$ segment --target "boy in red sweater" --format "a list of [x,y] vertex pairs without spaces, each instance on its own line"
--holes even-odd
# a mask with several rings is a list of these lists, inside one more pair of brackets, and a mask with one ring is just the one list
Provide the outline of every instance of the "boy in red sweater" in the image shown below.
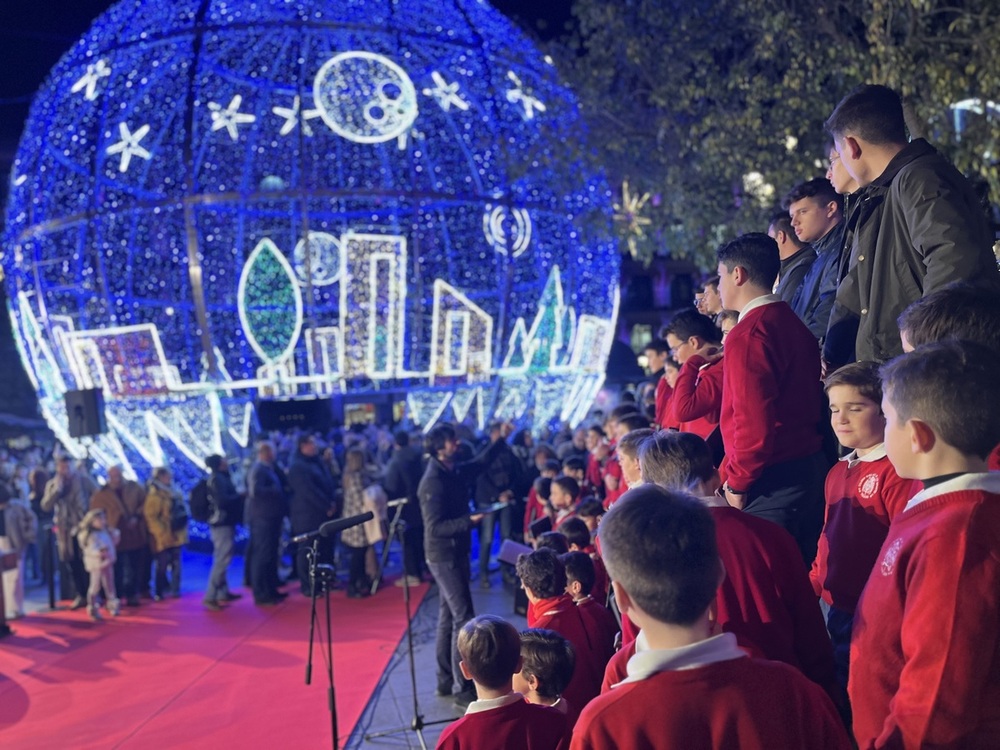
[[[566,537],[568,545],[568,551],[577,551],[585,553],[590,557],[594,568],[594,580],[592,588],[581,589],[580,596],[591,595],[597,601],[602,604],[606,603],[610,582],[588,526],[581,518],[569,519],[559,530]],[[574,596],[575,601],[578,596]]]
[[723,495],[732,506],[781,525],[794,536],[807,566],[812,564],[823,517],[823,481],[829,467],[821,451],[820,421],[824,410],[820,380],[820,354],[816,339],[787,303],[770,293],[780,266],[776,242],[763,233],[749,233],[722,246],[717,253],[721,295],[725,308],[740,310],[740,319],[726,339],[720,426],[726,454],[722,469],[727,479]]
[[690,308],[676,314],[666,328],[666,339],[675,358],[681,365],[672,396],[672,412],[679,422],[681,431],[691,432],[705,439],[718,427],[722,398],[722,386],[723,374],[721,350],[722,334],[710,318]]
[[829,699],[822,690],[789,665],[746,657],[731,632],[713,636],[714,599],[723,576],[711,514],[698,500],[651,485],[631,489],[607,514],[598,532],[619,605],[640,628],[649,648],[629,659],[627,680],[584,707],[573,734],[572,749],[682,747],[686,750],[789,748],[849,748],[849,741]]
[[852,450],[830,470],[826,480],[826,517],[810,576],[814,591],[823,603],[828,631],[833,642],[838,682],[846,691],[852,623],[858,599],[872,569],[893,517],[900,512],[914,493],[913,482],[897,475],[887,456],[884,444],[885,419],[881,410],[882,392],[877,363],[866,362],[846,365],[827,378],[826,385],[833,429],[841,446]]
[[606,649],[601,658],[607,663],[615,653],[615,644],[619,629],[616,619],[609,609],[585,592],[593,588],[595,579],[595,566],[590,556],[580,551],[572,551],[560,556],[565,568],[567,579],[567,591],[583,616],[590,631],[596,635],[596,643]]
[[465,677],[475,683],[477,700],[470,703],[465,715],[443,731],[437,743],[438,750],[485,750],[489,748],[504,750],[514,747],[542,750],[555,750],[565,746],[566,717],[556,709],[526,702],[522,694],[513,690],[513,676],[522,666],[520,637],[514,627],[501,618],[493,615],[480,615],[465,624],[458,635],[458,650],[461,657],[460,667]]
[[520,672],[513,675],[513,689],[522,694],[527,702],[552,707],[567,717],[567,734],[571,732],[582,707],[572,707],[562,695],[572,678],[575,665],[574,649],[567,639],[552,630],[534,628],[523,631],[520,636],[522,665]]
[[[617,454],[625,484],[629,488],[642,483],[638,460],[638,448],[642,441],[655,433],[647,426],[641,426],[630,430],[619,439],[617,445]],[[648,425],[649,421],[639,416],[635,423]]]
[[1000,353],[975,343],[949,341],[926,345],[893,360],[882,369],[886,451],[899,476],[922,481],[924,487],[893,520],[857,608],[851,650],[849,691],[854,715],[854,732],[860,748],[1000,748],[1000,474],[987,471],[987,456],[1000,439]]

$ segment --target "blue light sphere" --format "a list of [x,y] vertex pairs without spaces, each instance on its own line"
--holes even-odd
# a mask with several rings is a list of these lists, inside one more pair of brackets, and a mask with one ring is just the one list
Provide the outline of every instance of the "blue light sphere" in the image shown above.
[[496,417],[535,425],[583,419],[602,381],[618,300],[619,258],[611,230],[611,197],[604,177],[586,159],[586,131],[571,92],[559,82],[555,69],[512,24],[485,2],[467,0],[125,0],[108,10],[58,63],[32,106],[11,176],[3,260],[15,337],[49,425],[73,451],[82,454],[81,443],[69,437],[63,394],[71,389],[103,389],[109,430],[91,446],[97,461],[139,473],[182,457],[198,467],[205,456],[252,439],[257,399],[327,396],[344,399],[374,394],[396,400],[398,414],[425,428],[442,419],[482,425]]

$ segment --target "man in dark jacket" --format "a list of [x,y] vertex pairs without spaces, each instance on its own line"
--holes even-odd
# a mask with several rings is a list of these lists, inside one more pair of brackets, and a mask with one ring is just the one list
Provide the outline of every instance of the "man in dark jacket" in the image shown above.
[[[897,92],[884,86],[862,85],[846,96],[825,123],[842,163],[860,187],[849,271],[837,290],[837,299],[830,323],[829,340],[835,327],[857,322],[856,359],[885,361],[902,353],[896,319],[909,304],[951,282],[963,280],[1000,288],[1000,275],[992,251],[993,237],[985,214],[969,181],[923,138],[908,142],[902,104]],[[824,351],[825,358],[834,366],[844,364],[833,351]]]
[[226,457],[213,455],[205,459],[205,464],[211,472],[207,485],[211,514],[208,521],[213,545],[213,559],[206,592],[203,602],[206,608],[218,612],[221,608],[221,603],[239,599],[242,595],[230,593],[227,578],[227,571],[234,555],[235,526],[242,513],[243,503],[241,495],[237,492],[230,476]]
[[791,221],[786,211],[778,209],[771,217],[767,233],[778,245],[780,261],[779,275],[773,292],[790,305],[816,258],[816,253],[810,245],[799,240],[791,225]]
[[289,511],[284,475],[276,464],[274,448],[271,443],[264,441],[257,445],[257,460],[251,468],[248,478],[248,517],[253,553],[251,564],[251,582],[255,603],[262,606],[273,605],[286,597],[279,590],[278,562],[282,521]]
[[[496,502],[503,496],[510,495],[512,488],[519,479],[519,462],[505,439],[509,434],[509,426],[497,421],[489,426],[488,446],[499,442],[492,459],[476,476],[475,491],[475,504],[478,509],[486,508]],[[510,508],[505,508],[501,512],[487,514],[479,524],[479,579],[481,588],[490,588],[490,560],[495,530],[499,522],[501,539],[509,538],[511,525]]]
[[455,428],[449,424],[439,424],[430,430],[426,439],[426,448],[430,458],[418,488],[418,493],[424,525],[424,549],[428,565],[439,589],[440,605],[436,644],[438,695],[449,695],[457,689],[456,704],[462,706],[475,699],[472,683],[462,675],[457,647],[458,634],[464,624],[474,616],[470,586],[470,570],[471,528],[483,518],[483,513],[470,514],[469,502],[471,485],[477,472],[481,471],[504,446],[502,440],[496,440],[484,451],[470,461],[457,464],[455,459],[459,446]]
[[[317,445],[311,435],[301,435],[297,442],[297,449],[288,471],[288,482],[292,492],[290,506],[291,534],[298,535],[317,530],[322,524],[335,516],[337,510],[336,499],[336,486],[332,476],[319,454]],[[305,549],[300,548],[295,558],[303,593],[308,596],[313,595],[309,576],[309,560]],[[317,540],[317,563],[333,564],[334,538],[322,537]]]
[[[394,450],[386,469],[386,474],[383,486],[390,499],[406,498],[408,502],[402,509],[403,532],[405,552],[404,563],[404,576],[408,578],[407,583],[415,585],[421,582],[425,568],[423,544],[423,526],[417,490],[424,471],[424,464],[420,450],[410,445],[410,435],[402,429],[394,433]],[[403,585],[401,578],[396,585]]]

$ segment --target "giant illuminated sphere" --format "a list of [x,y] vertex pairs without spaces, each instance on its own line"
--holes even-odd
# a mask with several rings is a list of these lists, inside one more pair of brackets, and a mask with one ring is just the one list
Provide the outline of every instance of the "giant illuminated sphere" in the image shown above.
[[405,416],[424,427],[442,419],[482,424],[495,417],[540,423],[581,420],[601,384],[618,298],[618,256],[610,233],[611,201],[606,183],[586,158],[585,131],[574,100],[546,59],[497,10],[477,0],[125,0],[106,12],[59,62],[33,104],[12,172],[3,253],[10,309],[21,354],[51,428],[72,447],[62,395],[68,390],[97,387],[104,390],[109,430],[93,447],[100,463],[123,462],[138,473],[181,454],[197,466],[205,456],[251,438],[257,399],[378,394],[405,404]]

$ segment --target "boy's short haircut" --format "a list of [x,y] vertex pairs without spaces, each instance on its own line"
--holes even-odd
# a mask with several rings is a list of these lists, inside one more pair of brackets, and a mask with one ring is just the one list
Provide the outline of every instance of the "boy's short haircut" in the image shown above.
[[739,312],[734,310],[724,309],[718,313],[715,320],[715,324],[721,329],[724,322],[728,321],[732,321],[734,324],[739,321]]
[[569,550],[569,544],[567,538],[559,531],[548,531],[541,533],[536,541],[536,549],[545,549],[553,551],[558,555],[566,554]]
[[769,230],[776,233],[780,231],[785,233],[789,240],[794,245],[800,246],[804,244],[797,236],[791,224],[791,219],[786,209],[778,208],[771,215],[769,221]]
[[533,487],[537,496],[544,501],[548,501],[551,493],[551,478],[545,477],[537,477],[533,483]]
[[586,471],[586,465],[583,459],[579,456],[571,456],[564,459],[562,463],[562,467],[563,471],[569,470],[578,471]]
[[839,386],[847,386],[854,387],[861,396],[876,403],[881,409],[882,393],[882,383],[879,372],[879,363],[867,361],[852,363],[839,368],[826,378],[824,385],[825,390],[828,395],[832,387]]
[[572,644],[560,634],[552,630],[538,628],[525,630],[521,634],[522,675],[526,678],[531,675],[538,680],[537,693],[545,698],[557,698],[563,693],[572,678],[576,659]]
[[628,432],[641,429],[648,429],[650,424],[649,416],[636,412],[631,414],[624,416],[619,420],[619,424],[625,427]]
[[515,627],[499,616],[492,615],[480,615],[467,622],[460,630],[457,640],[457,648],[463,662],[475,682],[489,689],[498,689],[507,685],[515,672],[521,649],[520,637]]
[[557,458],[550,458],[545,461],[544,466],[544,471],[556,472],[560,472],[562,467],[561,464]]
[[975,342],[1000,351],[1000,296],[994,290],[967,282],[954,282],[915,301],[902,312],[897,321],[900,330],[914,348],[926,344],[951,338]]
[[825,123],[825,129],[835,140],[846,135],[853,135],[874,145],[903,144],[907,142],[905,119],[901,99],[895,91],[885,86],[864,84],[855,88],[841,100]]
[[577,509],[577,516],[583,518],[598,518],[604,515],[605,511],[601,502],[593,498],[591,498],[581,502]]
[[838,212],[843,210],[843,197],[835,191],[831,183],[824,177],[812,179],[797,185],[786,195],[782,202],[783,209],[787,212],[792,204],[806,198],[813,198],[822,208],[832,202],[837,204]]
[[720,247],[717,251],[717,261],[725,267],[730,274],[736,267],[742,267],[747,274],[750,283],[761,288],[772,289],[780,268],[780,258],[777,243],[765,233],[754,232],[742,235]]
[[591,545],[592,541],[590,531],[582,519],[575,517],[571,517],[562,522],[559,527],[559,533],[564,536],[567,542],[571,546],[576,545],[582,549]]
[[637,413],[636,405],[634,401],[633,402],[621,403],[612,409],[608,417],[609,420],[619,421],[626,416],[633,413]]
[[557,553],[551,549],[543,547],[532,552],[520,555],[516,565],[516,572],[523,585],[530,590],[536,597],[544,599],[559,596],[566,592],[566,575],[564,567]]
[[985,459],[1000,441],[1000,352],[977,343],[951,340],[925,345],[908,354],[904,354],[883,365],[881,373],[885,398],[892,406],[901,422],[917,419],[929,425],[938,439],[965,455]]
[[715,597],[722,573],[716,542],[714,523],[706,507],[694,498],[653,485],[642,485],[627,492],[613,505],[603,519],[599,530],[603,559],[611,579],[623,587],[637,607],[659,622],[689,627],[702,617]]
[[629,432],[618,441],[617,448],[618,452],[630,458],[636,458],[641,444],[656,433],[650,428],[646,427],[644,428],[636,429]]
[[692,337],[697,336],[707,343],[717,344],[721,343],[722,333],[710,317],[690,307],[675,314],[664,330],[682,341],[686,341]]
[[587,427],[588,432],[593,432],[600,438],[605,438],[606,434],[602,426],[598,424],[594,424]]
[[561,489],[567,493],[575,500],[578,498],[580,492],[580,488],[577,481],[571,477],[561,474],[551,480],[554,485],[558,485]]
[[668,354],[670,351],[670,347],[668,343],[661,338],[654,338],[643,347],[643,351],[652,350],[659,354]]
[[718,289],[720,278],[716,273],[705,280],[702,289],[706,290],[711,287],[712,288]]
[[594,563],[590,556],[586,553],[581,551],[572,551],[562,555],[561,559],[563,563],[568,584],[574,582],[580,583],[582,593],[588,596],[592,592],[596,581],[596,575]]
[[638,455],[641,475],[644,481],[675,492],[686,492],[700,482],[707,482],[714,476],[716,471],[711,450],[707,443],[696,434],[663,430],[643,442]]

